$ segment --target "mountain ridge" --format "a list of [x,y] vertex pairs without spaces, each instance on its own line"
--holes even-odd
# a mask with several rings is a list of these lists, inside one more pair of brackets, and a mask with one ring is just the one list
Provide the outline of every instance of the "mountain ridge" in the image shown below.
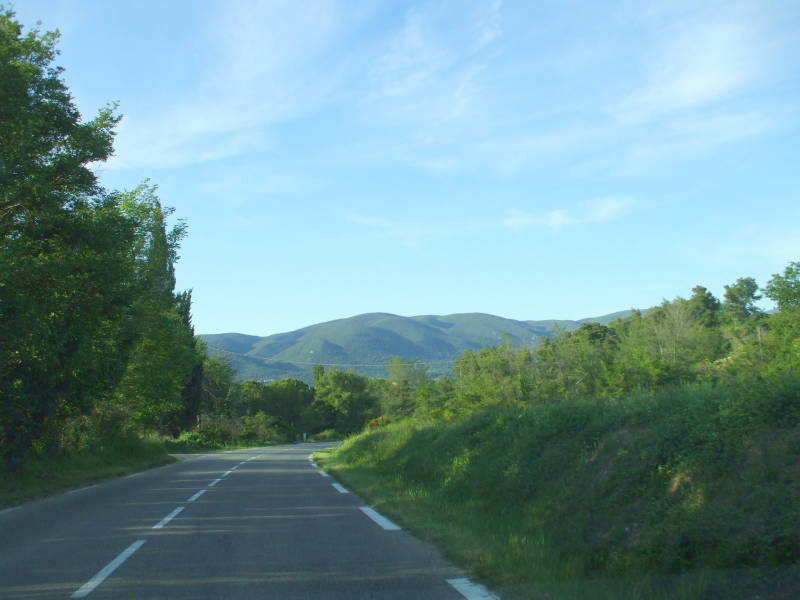
[[408,317],[384,312],[365,313],[311,325],[292,331],[260,336],[239,333],[201,334],[211,356],[223,355],[228,358],[240,379],[270,380],[293,377],[310,382],[312,367],[317,364],[345,369],[352,368],[358,373],[370,376],[385,376],[384,363],[394,355],[427,364],[432,376],[448,375],[457,357],[467,350],[474,350],[503,343],[505,336],[509,336],[514,346],[536,347],[541,337],[551,337],[559,329],[572,330],[587,322],[607,323],[631,314],[631,310],[577,320],[535,320],[521,321],[484,313],[457,313],[446,315],[420,315]]

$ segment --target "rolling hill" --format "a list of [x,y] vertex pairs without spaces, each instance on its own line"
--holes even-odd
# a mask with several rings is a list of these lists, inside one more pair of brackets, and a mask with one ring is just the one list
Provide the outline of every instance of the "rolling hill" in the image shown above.
[[201,335],[211,355],[224,355],[229,359],[240,379],[272,380],[293,377],[310,382],[312,366],[317,364],[344,369],[351,369],[368,376],[382,376],[386,374],[383,365],[392,355],[426,363],[432,376],[449,374],[456,358],[468,349],[474,350],[502,343],[505,335],[509,336],[514,346],[536,346],[540,337],[550,337],[559,328],[571,330],[586,322],[607,323],[616,318],[627,316],[631,311],[623,311],[600,317],[576,320],[519,321],[481,313],[456,314],[443,316],[429,315],[406,317],[385,313],[369,313],[314,325],[293,331],[263,337],[234,333]]

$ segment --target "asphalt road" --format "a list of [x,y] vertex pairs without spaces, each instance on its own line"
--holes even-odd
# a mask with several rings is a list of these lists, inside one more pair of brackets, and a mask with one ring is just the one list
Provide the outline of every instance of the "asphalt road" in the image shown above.
[[308,460],[309,454],[324,445],[300,444],[206,455],[0,512],[0,596],[3,600],[76,598],[105,599],[360,599],[456,599],[489,597],[479,588],[470,588],[465,574],[446,562],[435,548],[367,513],[364,501],[352,493],[343,493]]

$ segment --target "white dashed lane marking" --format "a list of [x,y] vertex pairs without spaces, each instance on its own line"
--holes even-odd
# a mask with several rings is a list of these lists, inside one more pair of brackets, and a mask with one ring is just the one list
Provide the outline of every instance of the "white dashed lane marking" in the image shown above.
[[132,544],[95,575],[85,584],[71,595],[71,598],[83,598],[88,595],[101,583],[144,544],[147,540],[138,540]]
[[192,502],[196,500],[206,492],[207,490],[204,489],[199,491],[189,498],[186,502]]
[[384,529],[390,531],[401,530],[400,527],[370,507],[359,507],[362,512]]
[[471,582],[468,578],[458,578],[445,580],[463,596],[469,600],[500,600],[499,597],[494,594],[482,585]]
[[151,529],[161,529],[167,524],[176,516],[183,511],[185,507],[181,506],[173,511]]

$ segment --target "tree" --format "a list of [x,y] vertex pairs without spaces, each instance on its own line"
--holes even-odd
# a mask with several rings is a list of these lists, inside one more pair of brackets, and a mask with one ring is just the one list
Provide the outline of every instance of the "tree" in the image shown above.
[[398,384],[404,382],[408,383],[410,387],[415,389],[425,384],[428,379],[428,369],[425,364],[411,360],[400,358],[402,357],[394,356],[385,362],[385,367],[389,375],[388,380],[393,383]]
[[70,205],[77,195],[90,195],[98,193],[95,174],[86,166],[93,162],[106,160],[112,154],[114,129],[120,118],[114,114],[115,106],[104,107],[94,120],[84,123],[61,76],[63,69],[52,64],[58,52],[55,47],[59,37],[57,32],[40,33],[37,29],[24,34],[21,24],[15,20],[13,11],[0,7],[0,99],[0,235],[13,235],[19,226],[41,214],[59,210]]
[[229,361],[219,355],[205,359],[203,366],[203,371],[200,413],[200,418],[218,419],[222,417],[227,417],[233,415],[233,406],[237,403],[239,392],[239,386],[235,379],[235,372]]
[[305,431],[305,413],[314,400],[314,391],[305,382],[292,378],[287,378],[266,384],[251,380],[241,383],[243,412],[248,415],[253,415],[259,412],[272,416],[278,421],[287,435],[297,435]]
[[774,274],[764,289],[765,295],[776,303],[780,311],[784,311],[790,309],[800,308],[800,262],[790,262],[782,274]]
[[329,406],[333,411],[335,422],[335,428],[342,433],[347,434],[360,430],[370,418],[375,417],[376,399],[369,391],[367,378],[357,374],[353,371],[342,371],[333,369],[324,373],[315,384],[315,402]]
[[125,369],[136,325],[129,310],[137,292],[131,284],[135,268],[129,256],[134,224],[120,211],[115,197],[104,197],[93,201],[77,201],[71,210],[40,217],[31,228],[28,223],[21,224],[18,235],[5,239],[0,264],[0,395],[0,446],[7,463],[17,465],[38,439],[42,448],[51,447],[58,441],[58,427],[66,418],[88,412],[96,402],[110,396]]
[[456,362],[455,372],[456,376],[456,402],[461,413],[467,414],[481,408],[494,405],[508,405],[522,402],[528,399],[531,387],[532,371],[532,354],[527,348],[514,349],[508,340],[506,344],[491,348],[485,348],[478,351],[467,350]]
[[417,390],[421,389],[429,380],[427,372],[427,366],[421,363],[395,356],[384,363],[389,376],[384,385],[379,386],[372,384],[380,401],[382,414],[394,417],[400,417],[411,416],[415,409]]
[[703,286],[697,285],[692,290],[692,295],[689,301],[689,307],[691,315],[695,322],[705,327],[710,328],[715,327],[718,323],[718,317],[721,307],[721,303]]
[[88,163],[105,160],[111,154],[114,127],[118,120],[111,107],[104,108],[95,120],[84,124],[61,77],[61,68],[52,65],[58,34],[34,31],[24,34],[12,11],[0,7],[0,221],[0,397],[0,453],[4,463],[16,469],[34,444],[47,448],[57,439],[58,425],[65,417],[90,410],[92,400],[109,393],[124,366],[126,317],[124,308],[131,298],[129,248],[133,233],[131,221],[121,212],[117,199],[101,192]]
[[138,294],[132,309],[140,326],[134,350],[118,390],[119,400],[129,406],[134,420],[143,427],[155,429],[162,433],[177,433],[176,421],[184,410],[185,388],[192,374],[201,362],[197,349],[189,315],[190,295],[174,295],[174,264],[178,257],[179,242],[185,233],[185,227],[182,222],[167,230],[166,219],[172,210],[162,208],[154,186],[145,183],[128,193],[122,194],[122,207],[136,223],[136,235],[133,247],[133,253],[137,266],[135,284]]
[[724,286],[725,291],[724,298],[723,309],[726,315],[735,322],[740,322],[745,320],[752,316],[760,314],[762,311],[754,304],[763,297],[757,293],[759,288],[755,280],[751,277],[746,277],[742,278],[738,278],[734,284]]

